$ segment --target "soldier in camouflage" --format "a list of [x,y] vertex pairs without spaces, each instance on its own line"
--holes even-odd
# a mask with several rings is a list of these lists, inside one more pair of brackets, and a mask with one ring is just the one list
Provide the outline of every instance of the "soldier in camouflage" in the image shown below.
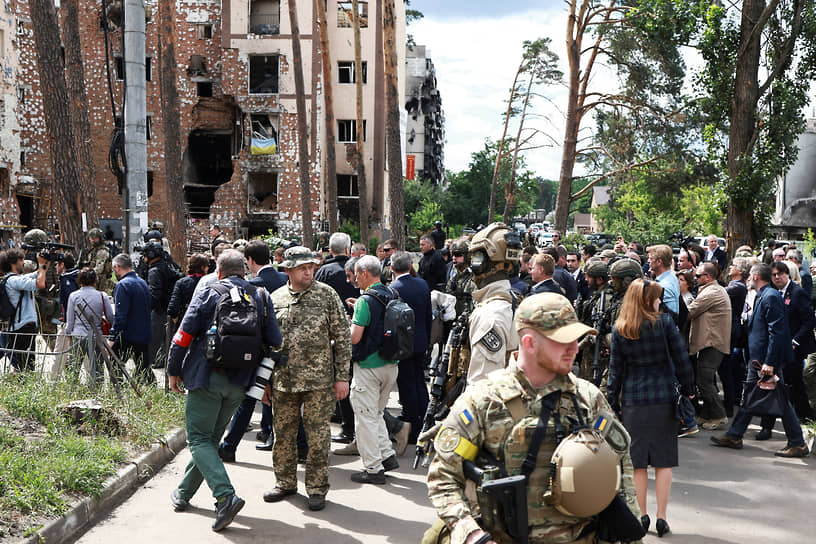
[[266,502],[276,502],[297,492],[296,474],[297,465],[296,435],[301,411],[309,449],[305,477],[310,510],[321,510],[325,504],[325,496],[329,488],[328,476],[330,441],[330,418],[334,411],[335,402],[345,398],[349,391],[351,349],[350,330],[342,302],[337,294],[330,286],[314,280],[314,270],[320,262],[308,248],[298,246],[286,249],[281,266],[289,277],[288,283],[272,294],[277,319],[283,335],[283,342],[280,353],[287,361],[276,368],[271,389],[267,387],[267,397],[272,396],[274,415],[274,434],[276,438],[273,451],[273,462],[276,479],[276,487],[263,495]]
[[[527,454],[532,435],[538,423],[543,399],[551,393],[561,391],[547,425],[546,435],[538,451],[537,462],[527,481],[528,537],[530,543],[598,543],[596,518],[571,516],[558,509],[558,502],[548,501],[550,461],[558,444],[559,427],[583,420],[591,425],[602,414],[620,430],[624,446],[609,443],[619,453],[622,472],[621,487],[618,491],[636,518],[640,516],[634,490],[632,465],[628,450],[628,436],[614,417],[605,398],[594,385],[571,374],[573,360],[578,350],[578,338],[596,331],[579,322],[569,301],[559,294],[543,293],[526,298],[517,308],[514,324],[520,338],[519,350],[507,368],[492,374],[486,380],[468,388],[453,406],[435,439],[436,454],[428,473],[429,496],[446,528],[450,530],[450,543],[455,544],[477,542],[489,530],[493,541],[503,544],[513,541],[501,526],[481,527],[477,521],[478,509],[466,496],[463,462],[469,460],[478,463],[488,454],[504,466],[509,476],[522,473],[521,465]],[[441,527],[437,522],[435,535],[429,530],[423,542],[437,541]]]
[[[588,380],[593,379],[593,368],[595,349],[595,342],[603,339],[605,335],[611,332],[611,322],[607,321],[606,312],[611,306],[611,301],[614,291],[609,283],[608,268],[607,264],[599,259],[588,262],[585,270],[588,287],[593,290],[592,296],[577,305],[576,310],[580,321],[588,326],[595,327],[597,318],[603,313],[603,320],[598,332],[598,336],[586,335],[580,344],[581,351],[579,377]],[[603,369],[607,368],[609,356],[609,346],[602,342],[599,352],[599,366]]]
[[451,247],[451,251],[456,272],[448,281],[446,287],[446,293],[453,295],[456,299],[455,307],[457,316],[466,311],[470,312],[473,307],[473,302],[472,293],[476,290],[476,286],[473,280],[473,271],[469,268],[468,257],[468,245],[467,241],[462,239],[454,241]]
[[112,267],[112,256],[104,241],[103,233],[99,228],[93,228],[88,233],[88,239],[91,245],[89,252],[89,259],[88,266],[92,267],[95,271],[97,276],[97,289],[110,295],[112,294],[114,285],[111,279]]

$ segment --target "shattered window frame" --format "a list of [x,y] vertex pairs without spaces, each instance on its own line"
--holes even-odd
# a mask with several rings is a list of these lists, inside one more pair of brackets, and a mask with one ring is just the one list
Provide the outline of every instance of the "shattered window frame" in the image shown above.
[[[247,29],[249,34],[262,35],[280,35],[280,18],[281,4],[280,0],[250,0],[248,3],[248,10]],[[277,11],[275,14],[274,9],[270,12],[264,11],[258,12],[258,10],[272,6],[277,3]]]
[[[337,28],[353,28],[353,4],[349,1],[337,1]],[[360,28],[368,28],[368,1],[358,1]]]
[[213,39],[213,24],[208,22],[209,23],[202,23],[197,25],[197,38],[202,40],[209,39]]
[[[357,138],[356,119],[338,119],[337,143],[357,143]],[[366,138],[366,134],[367,120],[363,119],[363,142],[367,141]]]
[[[248,68],[248,94],[278,94],[280,90],[280,55],[249,55]],[[274,73],[265,71],[262,77],[256,72],[264,69],[272,63],[271,59],[274,59]],[[269,89],[264,87],[270,79],[266,74],[268,73],[274,76],[274,81],[268,85]],[[266,59],[260,61],[257,59]]]
[[279,171],[252,171],[248,172],[247,183],[247,202],[248,212],[252,214],[277,213],[278,209],[278,194],[280,177]]
[[[279,120],[279,115],[275,113],[258,112],[260,113],[250,113],[250,129],[251,133],[249,142],[251,155],[263,155],[268,154],[272,155],[280,153]],[[259,149],[257,144],[258,140],[270,140],[274,140],[275,149],[273,153]]]
[[[355,61],[338,61],[338,84],[352,84],[356,83],[356,78]],[[362,60],[362,83],[367,85],[367,62]]]

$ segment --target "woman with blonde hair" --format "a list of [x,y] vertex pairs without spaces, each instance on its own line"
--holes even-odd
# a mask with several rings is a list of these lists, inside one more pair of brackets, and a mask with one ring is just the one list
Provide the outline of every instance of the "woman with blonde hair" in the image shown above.
[[657,511],[656,531],[661,538],[669,530],[666,514],[672,479],[672,467],[678,465],[678,421],[675,410],[678,381],[680,393],[689,397],[694,396],[694,374],[683,340],[671,316],[659,311],[663,288],[656,282],[646,279],[635,279],[628,288],[622,303],[620,313],[613,327],[607,396],[610,404],[621,415],[624,424],[631,436],[631,453],[638,504],[642,513],[641,523],[647,531],[650,521],[646,508],[646,496],[648,484],[647,469],[650,465],[655,468]]

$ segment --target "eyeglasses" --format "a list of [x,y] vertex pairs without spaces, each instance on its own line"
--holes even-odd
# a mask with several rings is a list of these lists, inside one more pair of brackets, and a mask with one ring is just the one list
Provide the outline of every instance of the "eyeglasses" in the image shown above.
[[698,278],[699,278],[703,276],[707,276],[709,274],[705,273],[700,273],[702,274],[696,274],[695,277]]
[[389,251],[393,251],[391,250],[395,249],[390,247],[386,248],[384,246],[383,251],[387,252]]

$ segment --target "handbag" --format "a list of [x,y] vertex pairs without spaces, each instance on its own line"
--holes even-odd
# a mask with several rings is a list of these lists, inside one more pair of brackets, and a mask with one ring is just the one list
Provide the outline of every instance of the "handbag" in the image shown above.
[[108,318],[104,302],[104,294],[100,293],[100,295],[102,298],[102,304],[103,314],[100,319],[100,326],[102,334],[106,336],[109,335],[112,327],[112,325]]
[[779,382],[775,376],[770,375],[768,376],[762,376],[757,380],[746,382],[745,393],[743,403],[743,409],[748,413],[755,415],[782,417],[788,403],[787,393],[785,387],[779,387]]
[[675,417],[681,424],[695,419],[695,410],[691,400],[680,392],[680,384],[676,377],[676,369],[673,360],[669,351],[666,337],[661,321],[661,328],[665,353],[671,370],[671,374],[674,380],[675,400],[674,398],[675,413]]

